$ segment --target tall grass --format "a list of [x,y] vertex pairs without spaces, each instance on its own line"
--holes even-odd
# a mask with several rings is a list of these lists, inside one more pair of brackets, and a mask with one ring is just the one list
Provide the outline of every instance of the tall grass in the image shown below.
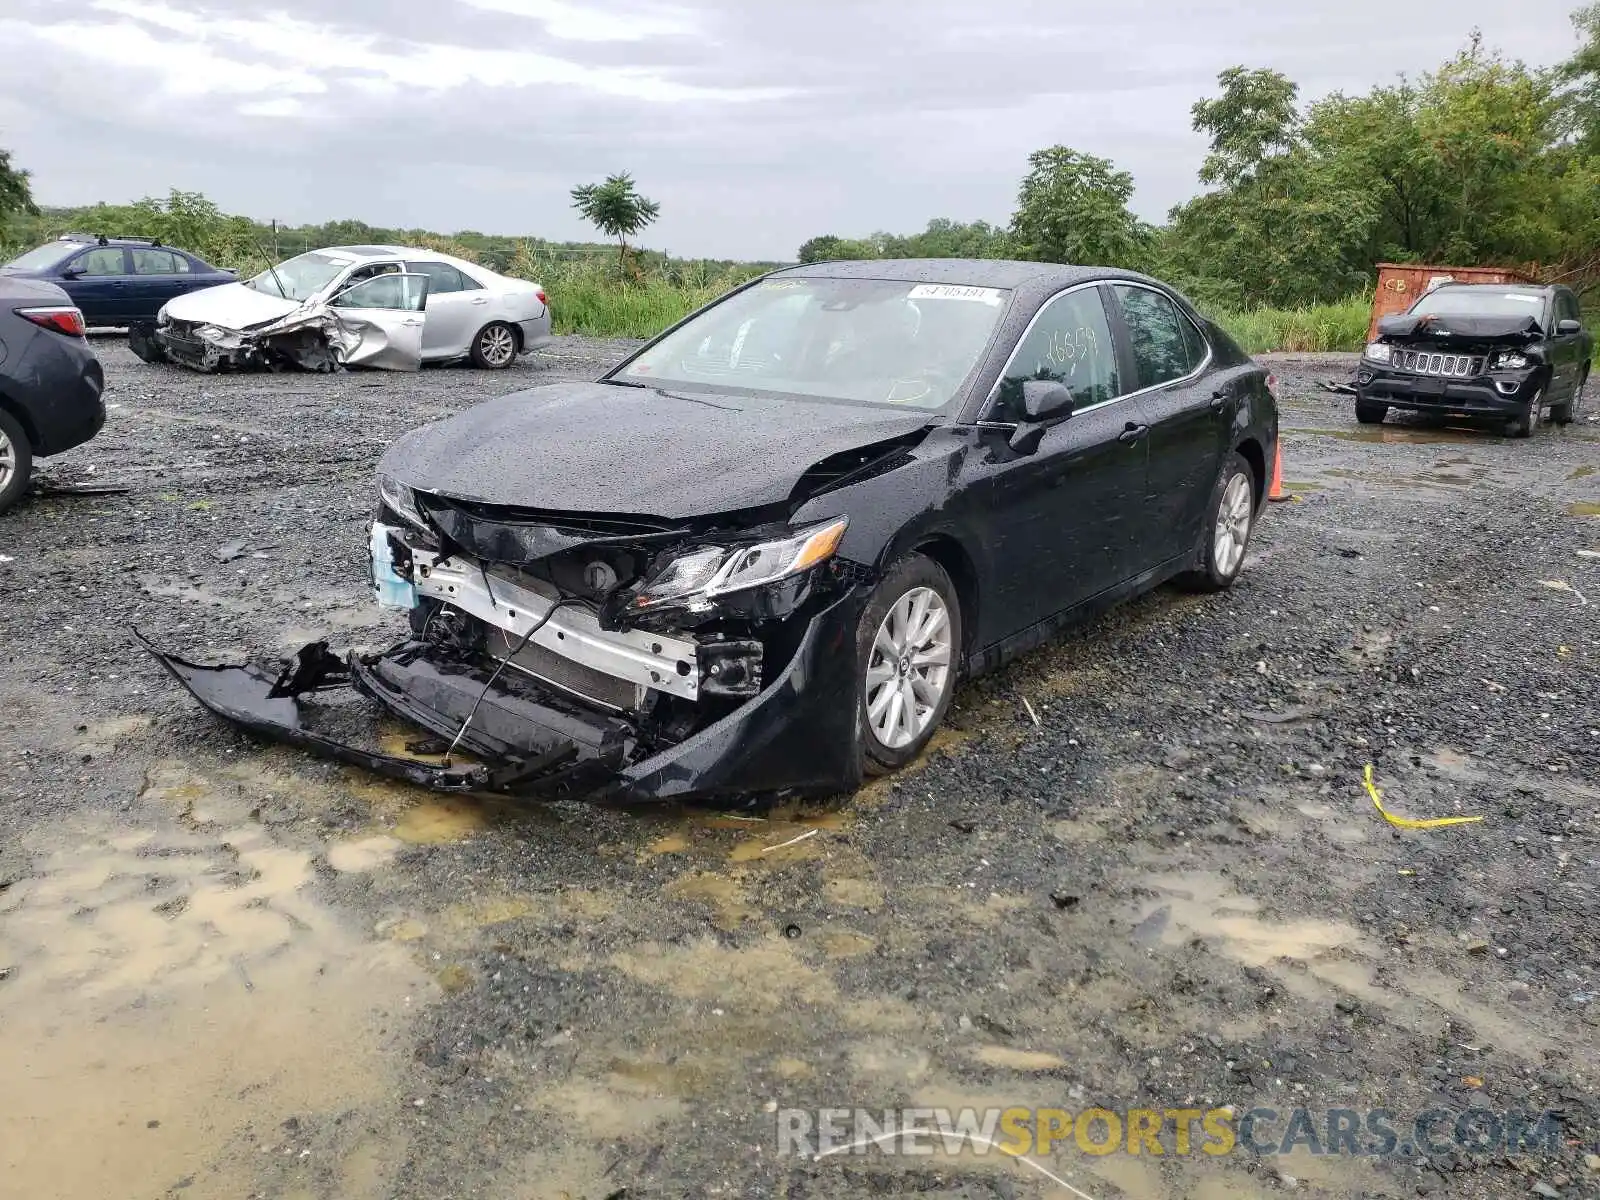
[[1326,352],[1359,350],[1365,342],[1371,311],[1371,295],[1357,295],[1338,302],[1291,310],[1260,308],[1239,312],[1218,312],[1210,315],[1233,336],[1247,353],[1288,352]]

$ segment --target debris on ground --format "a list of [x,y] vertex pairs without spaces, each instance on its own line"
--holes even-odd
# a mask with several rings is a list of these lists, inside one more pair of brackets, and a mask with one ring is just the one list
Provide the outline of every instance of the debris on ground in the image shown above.
[[1430,829],[1463,824],[1476,823],[1484,820],[1483,816],[1458,816],[1422,819],[1413,819],[1390,813],[1383,805],[1380,792],[1373,780],[1373,767],[1370,763],[1365,766],[1364,779],[1365,787],[1379,813],[1391,824],[1397,827],[1413,829]]

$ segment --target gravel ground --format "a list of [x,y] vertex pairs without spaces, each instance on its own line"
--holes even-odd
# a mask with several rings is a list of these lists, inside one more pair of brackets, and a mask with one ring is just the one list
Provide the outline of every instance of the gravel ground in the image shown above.
[[[367,600],[364,539],[375,458],[403,430],[513,389],[594,374],[625,346],[570,338],[506,373],[208,378],[138,363],[116,339],[99,340],[113,412],[100,439],[46,467],[48,475],[125,484],[126,495],[36,495],[0,522],[0,703],[15,716],[0,734],[0,1154],[15,1195],[46,1197],[544,1198],[902,1195],[964,1197],[1599,1196],[1600,866],[1600,424],[1540,430],[1532,442],[1414,425],[1356,426],[1349,401],[1317,387],[1348,370],[1339,357],[1278,358],[1290,503],[1268,507],[1241,584],[1220,598],[1157,593],[961,692],[949,726],[922,764],[837,803],[750,816],[443,800],[242,737],[200,711],[130,640],[130,625],[199,660],[288,651],[313,637],[378,646],[397,631]],[[1556,1152],[1347,1156],[1087,1155],[1071,1145],[1040,1159],[1067,1187],[1001,1155],[780,1157],[772,1109],[856,1106],[1268,1107],[1285,1115],[1256,1139],[1281,1139],[1291,1109],[1390,1109],[1397,1130],[1424,1109],[1560,1112]],[[1478,816],[1482,822],[1429,829],[1391,828],[1362,788],[1368,763],[1393,813]]]

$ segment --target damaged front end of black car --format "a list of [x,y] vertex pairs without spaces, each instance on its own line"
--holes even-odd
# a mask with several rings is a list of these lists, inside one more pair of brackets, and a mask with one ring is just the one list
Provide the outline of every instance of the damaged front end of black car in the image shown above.
[[[807,484],[782,503],[681,520],[540,510],[479,502],[412,488],[380,472],[380,508],[370,528],[372,582],[379,604],[407,613],[410,634],[385,651],[336,656],[323,641],[307,646],[280,669],[200,665],[144,644],[206,708],[254,733],[433,789],[535,796],[592,795],[623,802],[691,797],[704,800],[774,794],[831,794],[854,789],[863,779],[857,727],[857,626],[875,573],[836,553],[850,522],[843,516],[791,526],[789,516],[823,485],[838,484],[904,457],[914,433],[834,456],[805,474]],[[417,731],[404,756],[369,750],[329,732],[354,698],[370,699]]]
[[1376,340],[1365,348],[1355,381],[1357,418],[1363,423],[1380,423],[1391,408],[1436,415],[1511,422],[1524,435],[1538,421],[1551,371],[1538,321],[1530,316],[1427,314],[1388,317],[1379,322]]

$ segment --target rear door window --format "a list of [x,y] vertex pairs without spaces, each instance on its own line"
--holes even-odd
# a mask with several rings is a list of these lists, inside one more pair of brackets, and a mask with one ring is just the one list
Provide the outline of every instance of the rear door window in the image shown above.
[[427,262],[407,262],[404,268],[409,272],[426,275],[430,281],[428,291],[430,296],[467,290],[462,274],[454,267],[445,263],[431,261]]
[[1137,386],[1140,390],[1185,377],[1197,369],[1205,358],[1205,344],[1198,331],[1172,300],[1162,293],[1137,285],[1115,284],[1113,290],[1126,326],[1139,376]]
[[178,256],[168,250],[154,250],[137,249],[129,251],[132,264],[132,270],[135,275],[168,275],[178,273],[180,269]]
[[1027,380],[1044,380],[1064,383],[1073,394],[1074,410],[1111,400],[1122,392],[1114,345],[1099,288],[1090,286],[1057,296],[1045,305],[1008,363],[998,387],[996,402],[987,419],[1002,422],[1019,422],[1023,419],[1022,388]]
[[70,265],[82,270],[85,276],[94,277],[120,276],[127,273],[125,265],[123,248],[113,247],[99,247],[79,255]]

